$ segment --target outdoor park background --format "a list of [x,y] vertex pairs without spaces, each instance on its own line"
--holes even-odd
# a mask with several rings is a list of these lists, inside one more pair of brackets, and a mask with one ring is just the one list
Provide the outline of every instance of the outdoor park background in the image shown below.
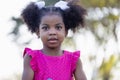
[[[81,59],[83,63],[83,67],[85,72],[88,79],[89,80],[119,80],[120,78],[120,0],[80,0],[80,4],[87,9],[88,13],[86,17],[86,27],[82,28],[74,35],[70,32],[63,45],[63,48],[69,50],[73,51],[76,50],[81,50]],[[0,0],[0,80],[21,80],[21,75],[23,68],[23,59],[22,55],[24,47],[29,47],[35,49],[40,49],[42,46],[40,41],[35,34],[31,34],[27,29],[27,28],[23,23],[20,18],[20,14],[23,8],[31,1],[38,1],[36,0]],[[58,0],[45,0],[47,5],[53,4],[57,1],[60,1]]]

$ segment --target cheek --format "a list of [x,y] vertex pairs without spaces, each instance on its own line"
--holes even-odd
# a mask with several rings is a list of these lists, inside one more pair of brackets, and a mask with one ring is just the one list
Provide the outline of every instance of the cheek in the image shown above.
[[41,31],[40,30],[39,35],[41,39],[41,40],[45,40],[47,36],[45,32]]
[[60,36],[61,34],[60,39],[63,40],[64,40],[65,36],[66,38],[66,33],[64,32],[65,31],[61,32]]
[[40,35],[40,39],[41,38],[45,39],[47,36],[45,33],[41,33]]
[[47,37],[43,35],[41,35],[40,38],[43,43],[46,43],[47,41]]

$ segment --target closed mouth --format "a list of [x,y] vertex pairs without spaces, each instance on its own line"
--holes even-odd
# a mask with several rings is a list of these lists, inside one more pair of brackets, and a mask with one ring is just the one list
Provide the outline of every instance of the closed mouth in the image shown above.
[[55,43],[59,40],[55,38],[50,38],[52,39],[48,39],[48,42],[53,43]]

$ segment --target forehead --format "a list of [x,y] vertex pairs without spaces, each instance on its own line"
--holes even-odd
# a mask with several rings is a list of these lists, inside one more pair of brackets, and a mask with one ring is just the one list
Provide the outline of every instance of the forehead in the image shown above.
[[44,15],[41,19],[41,24],[46,23],[52,23],[50,24],[55,23],[63,23],[63,19],[61,15],[55,14],[47,14],[49,15]]

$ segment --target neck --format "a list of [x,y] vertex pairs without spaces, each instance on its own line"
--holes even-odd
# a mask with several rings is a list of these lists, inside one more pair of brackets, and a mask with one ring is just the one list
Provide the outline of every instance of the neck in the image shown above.
[[46,48],[45,46],[42,50],[44,54],[52,55],[53,56],[57,56],[62,55],[62,51],[61,48]]

